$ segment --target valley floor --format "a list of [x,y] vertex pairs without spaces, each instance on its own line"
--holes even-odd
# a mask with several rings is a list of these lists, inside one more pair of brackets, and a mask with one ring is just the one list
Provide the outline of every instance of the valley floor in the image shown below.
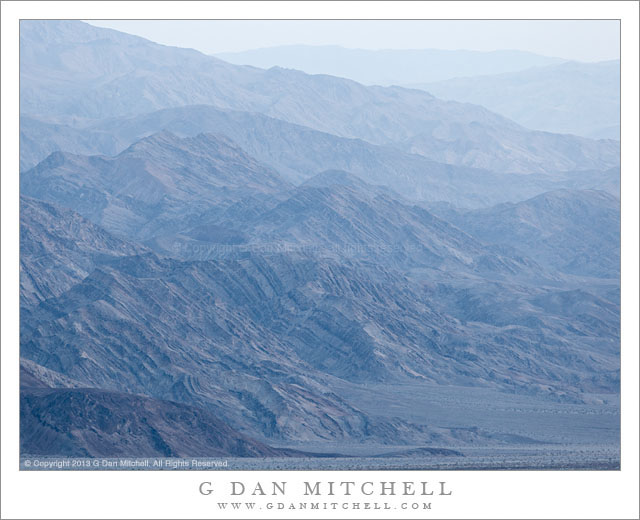
[[109,458],[101,459],[42,456],[23,454],[19,467],[25,470],[265,470],[620,470],[620,426],[619,397],[612,395],[583,395],[586,404],[555,402],[548,396],[534,396],[507,394],[490,389],[418,384],[412,385],[396,385],[380,384],[358,385],[342,382],[349,387],[339,389],[350,394],[353,403],[373,417],[384,413],[417,424],[455,428],[476,428],[487,433],[478,445],[450,442],[445,445],[399,445],[391,439],[377,443],[333,441],[321,442],[274,443],[264,439],[271,446],[319,455],[314,457],[229,458]]
[[[537,395],[512,394],[490,388],[470,387],[419,383],[411,384],[387,384],[383,383],[355,384],[336,379],[335,385],[342,385],[339,389],[341,395],[348,395],[350,403],[371,416],[397,417],[418,424],[450,428],[477,428],[501,438],[505,436],[524,436],[537,442],[554,445],[599,445],[620,447],[620,416],[619,395],[609,394],[582,394],[576,397],[584,402],[568,402],[566,398],[560,399],[552,393]],[[339,451],[339,446],[334,446],[332,450]],[[449,444],[447,448],[459,449]]]

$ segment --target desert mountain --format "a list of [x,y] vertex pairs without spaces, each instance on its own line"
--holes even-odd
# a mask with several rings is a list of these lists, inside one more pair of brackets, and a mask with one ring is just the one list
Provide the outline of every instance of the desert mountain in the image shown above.
[[468,76],[432,83],[413,86],[425,90],[440,98],[478,104],[511,119],[528,128],[558,133],[566,133],[601,139],[620,139],[620,60],[592,63],[569,62],[545,66],[537,66],[524,70],[493,75]]
[[219,214],[241,200],[253,199],[257,208],[263,199],[287,189],[288,185],[274,170],[255,161],[226,138],[209,134],[180,139],[166,131],[138,141],[115,157],[97,156],[88,157],[59,152],[54,153],[34,168],[21,174],[21,192],[30,196],[48,200],[70,208],[119,235],[145,240],[161,232],[169,232],[191,221],[196,222],[207,214]]
[[572,274],[610,278],[618,278],[620,273],[620,200],[604,191],[562,190],[546,193],[522,202],[504,204],[491,208],[467,212],[457,224],[482,241],[515,247],[542,264]]
[[88,122],[118,116],[139,114],[159,109],[197,104],[259,113],[343,137],[360,138],[375,144],[385,144],[423,155],[436,161],[508,172],[525,173],[609,168],[619,165],[618,143],[530,131],[480,106],[440,100],[423,91],[392,87],[366,87],[353,81],[326,75],[309,75],[298,71],[279,68],[266,70],[234,65],[193,50],[162,46],[137,37],[72,21],[21,21],[21,115],[35,117],[45,113],[47,123],[65,123],[78,128],[87,126]]

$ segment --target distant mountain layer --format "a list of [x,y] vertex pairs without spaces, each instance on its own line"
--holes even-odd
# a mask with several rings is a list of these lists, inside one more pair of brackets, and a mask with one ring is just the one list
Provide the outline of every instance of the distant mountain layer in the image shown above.
[[439,82],[412,85],[443,99],[479,104],[528,128],[559,133],[566,133],[600,139],[620,139],[620,60],[595,63],[585,63],[571,62],[500,74],[457,78]]
[[295,189],[227,140],[204,134],[191,138],[178,138],[164,131],[139,141],[114,158],[87,157],[56,153],[33,169],[20,175],[22,193],[74,209],[95,223],[122,237],[136,237],[162,252],[185,258],[209,258],[218,256],[225,250],[260,248],[270,250],[281,247],[309,248],[318,254],[341,257],[384,258],[385,262],[405,266],[419,265],[443,269],[451,263],[458,269],[475,271],[480,268],[474,257],[492,257],[496,272],[537,268],[521,261],[496,256],[470,237],[396,194],[381,187],[377,188],[346,172],[325,170]]
[[[205,134],[190,138],[179,138],[165,131],[142,139],[114,158],[56,153],[33,169],[21,174],[21,189],[24,194],[74,209],[95,223],[122,237],[136,238],[164,253],[190,259],[217,258],[223,251],[263,249],[271,251],[284,247],[309,248],[317,254],[375,259],[404,268],[415,266],[488,272],[539,271],[533,264],[494,254],[469,236],[384,187],[375,187],[344,171],[324,171],[295,189],[268,167],[257,162],[227,139]],[[477,262],[479,258],[491,259],[492,268]],[[437,170],[429,182],[438,183]],[[483,174],[476,186],[489,179]]]
[[[510,121],[481,107],[436,99],[423,91],[392,87],[366,87],[353,81],[331,76],[311,76],[298,71],[275,68],[267,70],[233,65],[192,50],[166,47],[133,36],[72,21],[22,21],[21,29],[21,114],[53,124],[65,123],[77,129],[85,127],[91,121],[119,116],[130,116],[165,108],[202,104],[243,111],[253,111],[343,137],[360,138],[375,144],[385,144],[423,155],[439,162],[510,172],[544,172],[610,168],[619,165],[618,144],[529,131]],[[72,131],[64,131],[57,145],[74,138]],[[27,140],[37,147],[37,138],[26,136]]]
[[122,146],[117,136],[104,132],[89,131],[85,129],[78,129],[68,125],[51,123],[21,115],[20,120],[20,172],[31,168],[51,154],[52,152],[61,151],[90,155],[99,154],[114,155],[127,146]]
[[[202,132],[212,132],[227,136],[254,157],[273,168],[289,181],[298,184],[325,170],[336,169],[348,171],[370,183],[388,186],[407,197],[415,200],[446,201],[460,207],[474,208],[488,206],[501,202],[523,200],[544,192],[561,188],[582,189],[605,189],[617,194],[619,190],[619,171],[582,171],[521,176],[513,176],[484,170],[438,163],[419,155],[406,153],[390,147],[373,145],[361,140],[343,138],[255,113],[221,110],[208,106],[192,106],[163,110],[131,118],[120,118],[99,123],[81,132],[67,127],[42,125],[36,120],[23,117],[22,133],[24,142],[30,135],[37,135],[38,149],[21,146],[21,162],[28,164],[45,158],[42,153],[59,149],[60,137],[71,131],[84,134],[85,139],[74,146],[73,139],[64,143],[66,151],[85,155],[90,135],[96,135],[89,153],[112,155],[125,149],[143,137],[166,129],[180,136],[196,136]],[[179,157],[173,157],[177,164],[183,160]]]
[[408,84],[443,80],[456,77],[509,72],[525,69],[531,67],[562,63],[562,59],[543,56],[521,51],[493,51],[489,52],[458,50],[423,49],[405,50],[379,50],[349,49],[337,46],[288,45],[284,46],[264,48],[232,53],[218,53],[217,57],[228,62],[240,65],[247,65],[267,69],[275,66],[303,71],[309,74],[324,74],[347,78],[366,85],[379,85],[383,86]]

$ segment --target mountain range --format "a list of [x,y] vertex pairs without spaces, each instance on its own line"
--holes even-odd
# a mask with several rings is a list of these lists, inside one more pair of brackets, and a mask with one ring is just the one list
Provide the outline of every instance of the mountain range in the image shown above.
[[461,227],[484,241],[516,247],[543,264],[562,271],[616,279],[620,274],[620,224],[619,199],[602,191],[559,190],[545,193],[525,201],[499,205],[495,207],[467,212],[458,222]]
[[208,104],[219,108],[256,112],[342,137],[357,138],[419,154],[440,162],[520,173],[528,173],[613,167],[619,163],[618,143],[614,141],[598,141],[531,131],[480,106],[440,100],[423,91],[394,87],[366,87],[353,81],[326,75],[311,75],[278,67],[267,70],[230,64],[193,50],[165,47],[139,38],[77,22],[23,21],[20,30],[21,46],[21,114],[46,122],[84,128],[99,119],[148,113],[158,109],[197,104]]
[[[407,197],[418,200],[445,201],[461,207],[476,207],[509,201],[513,202],[559,188],[604,189],[617,194],[619,190],[619,171],[614,167],[610,171],[592,170],[571,170],[513,176],[503,172],[439,163],[416,154],[403,152],[392,147],[375,145],[359,139],[343,138],[258,114],[217,109],[209,106],[190,106],[163,110],[131,118],[119,118],[98,123],[92,128],[77,130],[61,125],[43,125],[34,119],[22,117],[22,142],[38,142],[36,149],[28,145],[21,148],[21,161],[24,166],[43,160],[52,152],[61,149],[78,154],[96,154],[115,155],[142,138],[165,130],[182,137],[194,137],[201,133],[221,134],[231,139],[253,157],[270,166],[291,183],[298,184],[323,171],[334,169],[349,171],[369,183],[387,185]],[[566,162],[565,167],[576,167],[579,163]]]
[[[585,314],[545,317],[546,302],[558,289],[519,288],[526,279],[553,286],[563,283],[522,254],[490,247],[384,188],[372,186],[344,172],[323,172],[296,189],[224,140],[205,135],[180,139],[164,132],[138,142],[129,151],[145,168],[111,166],[91,174],[93,164],[103,165],[107,159],[74,157],[69,163],[51,158],[22,175],[22,192],[72,207],[121,236],[146,236],[150,247],[189,262],[162,259],[147,250],[125,245],[79,215],[24,198],[22,215],[23,259],[32,280],[46,279],[62,258],[74,258],[77,242],[68,238],[70,231],[84,237],[86,256],[76,261],[92,272],[72,287],[65,278],[42,294],[31,294],[25,280],[23,300],[34,302],[22,312],[22,356],[92,387],[121,391],[212,408],[234,427],[260,438],[298,439],[364,435],[366,421],[317,423],[318,409],[332,408],[319,416],[353,415],[346,396],[325,397],[320,389],[327,375],[357,382],[417,377],[429,381],[501,386],[500,366],[512,373],[520,363],[529,389],[559,385],[575,396],[579,390],[609,391],[615,387],[615,343],[617,306],[593,295],[595,306]],[[511,358],[484,343],[487,333],[529,351],[532,331],[544,338],[536,357],[555,366],[532,371],[530,356]],[[291,415],[300,418],[310,414],[303,432],[291,425]],[[305,393],[291,390],[290,374],[298,374]],[[108,205],[101,210],[92,191],[109,194]],[[239,192],[233,188],[235,178],[255,179]],[[207,167],[212,200],[197,164]],[[588,379],[567,370],[572,366],[592,373]],[[599,338],[587,351],[583,334]],[[116,174],[139,170],[142,180]],[[490,374],[477,362],[492,358]],[[135,192],[138,185],[157,186],[158,194],[148,189]],[[58,220],[57,230],[43,227],[43,222]],[[610,196],[603,196],[590,202],[612,204]],[[161,247],[169,230],[172,247]],[[217,384],[210,384],[209,370],[215,370]],[[145,210],[136,214],[125,211],[126,206]],[[561,371],[554,361],[559,354],[564,361]],[[254,362],[238,365],[237,356]],[[571,345],[578,333],[580,350]],[[60,242],[49,245],[55,231]],[[539,308],[533,320],[530,305]],[[262,195],[263,209],[254,201]],[[197,183],[202,190],[189,191]],[[47,231],[46,240],[36,234]]]
[[219,53],[215,56],[230,63],[267,69],[277,66],[289,69],[296,69],[312,75],[323,74],[351,79],[361,84],[387,86],[440,81],[462,76],[472,76],[482,74],[494,74],[518,71],[528,68],[562,63],[564,60],[521,51],[504,50],[487,52],[459,50],[423,49],[384,49],[380,50],[350,49],[338,46],[287,45],[236,52]]
[[440,98],[482,105],[528,128],[559,133],[565,133],[600,139],[620,139],[620,60],[592,63],[569,62],[544,66],[538,66],[519,71],[490,75],[467,76],[429,83],[415,84],[413,88],[421,88]]
[[[86,278],[58,296],[21,310],[21,349],[23,357],[90,387],[143,395],[212,409],[233,427],[259,438],[295,439],[350,438],[367,436],[368,418],[348,405],[347,397],[327,392],[327,377],[338,377],[354,382],[408,379],[500,387],[521,380],[522,389],[562,388],[575,398],[580,391],[613,391],[616,386],[616,305],[593,295],[591,308],[565,317],[545,310],[558,291],[493,282],[502,294],[483,294],[478,301],[479,282],[456,280],[417,284],[381,265],[288,253],[261,254],[242,252],[223,260],[187,262],[159,258],[151,253],[105,260]],[[529,308],[533,304],[539,309],[534,319]],[[490,299],[495,297],[504,308],[497,307]],[[502,343],[512,345],[507,351],[498,347]]]
[[359,444],[370,450],[385,444],[458,456],[468,446],[497,446],[541,442],[498,413],[492,429],[452,419],[434,421],[429,410],[415,409],[409,419],[375,399],[379,388],[460,389],[526,397],[542,407],[615,402],[620,383],[620,261],[619,143],[529,130],[480,106],[441,100],[415,88],[366,86],[347,79],[278,68],[263,71],[76,21],[21,21],[20,282],[21,444],[22,454],[80,456],[237,457],[309,457]]

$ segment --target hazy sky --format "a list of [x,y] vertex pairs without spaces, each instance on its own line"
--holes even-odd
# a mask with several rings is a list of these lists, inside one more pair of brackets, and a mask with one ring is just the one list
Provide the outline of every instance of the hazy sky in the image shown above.
[[190,20],[113,20],[109,21],[88,21],[94,25],[111,28],[143,37],[162,44],[193,48],[208,54],[239,51],[257,48],[293,44],[324,45],[338,45],[349,48],[376,49],[459,49],[488,51],[502,49],[530,51],[538,54],[582,61],[599,61],[619,58],[619,21],[579,20],[566,21],[560,20],[472,20],[344,21],[334,20],[322,21]]

